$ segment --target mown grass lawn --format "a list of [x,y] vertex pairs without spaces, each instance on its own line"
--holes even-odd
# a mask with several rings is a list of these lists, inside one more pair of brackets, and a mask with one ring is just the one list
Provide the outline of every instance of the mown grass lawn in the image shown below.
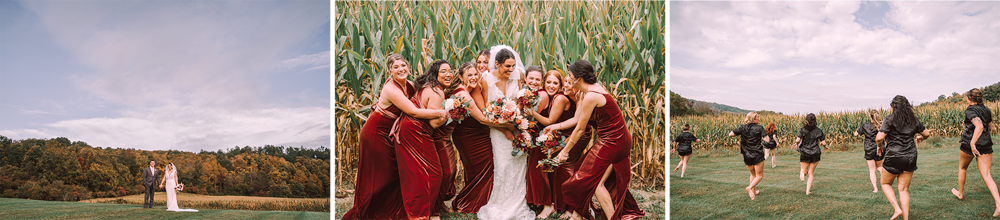
[[[679,219],[879,219],[892,217],[893,209],[880,188],[878,193],[873,193],[867,167],[861,151],[845,152],[824,152],[817,168],[811,195],[805,195],[805,182],[798,180],[799,168],[798,155],[778,156],[777,168],[771,168],[769,159],[765,161],[764,178],[757,188],[761,191],[752,202],[744,189],[749,183],[749,173],[742,161],[742,157],[704,157],[691,159],[685,177],[681,178],[679,172],[670,173],[670,219]],[[995,206],[974,162],[968,170],[964,200],[959,200],[949,192],[951,188],[957,188],[957,175],[958,159],[957,138],[949,138],[942,140],[942,147],[932,148],[926,143],[919,145],[918,168],[915,172],[909,189],[911,197],[910,217],[914,219],[967,219],[990,218]],[[999,158],[995,157],[992,170],[993,175],[1000,175]],[[679,158],[673,153],[668,168],[672,170]]]
[[166,206],[158,206],[153,209],[143,209],[141,205],[104,204],[100,203],[66,202],[30,200],[26,199],[0,198],[0,218],[5,219],[330,219],[330,212],[303,212],[281,211],[255,211],[233,210],[201,209],[197,212],[176,212],[166,211]]

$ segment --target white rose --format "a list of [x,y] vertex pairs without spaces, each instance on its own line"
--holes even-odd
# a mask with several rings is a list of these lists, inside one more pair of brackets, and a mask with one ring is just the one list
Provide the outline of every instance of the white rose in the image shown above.
[[444,102],[444,109],[449,111],[454,109],[454,104],[455,100],[453,99],[446,99]]

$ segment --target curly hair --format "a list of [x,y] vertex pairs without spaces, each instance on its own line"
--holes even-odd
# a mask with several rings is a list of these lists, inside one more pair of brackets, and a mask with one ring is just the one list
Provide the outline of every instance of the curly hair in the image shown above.
[[915,115],[912,108],[911,104],[905,96],[897,95],[892,100],[890,104],[892,108],[893,113],[891,119],[890,124],[898,128],[902,128],[910,126],[919,122]]
[[983,104],[983,93],[980,89],[976,88],[973,88],[965,93],[964,95],[971,101],[977,104]]
[[774,122],[770,122],[765,128],[765,132],[769,135],[771,135],[775,133],[776,131],[776,124]]
[[440,83],[438,81],[439,72],[441,65],[447,64],[451,65],[448,62],[442,59],[440,59],[433,62],[425,73],[417,77],[414,82],[415,86],[418,90],[422,89],[426,87],[439,87]]

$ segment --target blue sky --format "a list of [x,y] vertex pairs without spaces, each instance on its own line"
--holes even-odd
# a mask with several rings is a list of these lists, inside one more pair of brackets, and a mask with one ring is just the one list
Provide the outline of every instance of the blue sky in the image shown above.
[[875,107],[886,108],[894,95],[903,95],[916,104],[935,100],[940,95],[947,95],[1000,82],[1000,2],[753,2],[670,2],[670,90],[688,98],[721,103],[752,110],[770,110],[789,113],[854,110]]
[[327,1],[0,1],[0,134],[13,139],[66,137],[74,141],[84,141],[93,146],[156,150],[211,151],[239,146],[283,145],[287,146],[330,147],[330,5]]

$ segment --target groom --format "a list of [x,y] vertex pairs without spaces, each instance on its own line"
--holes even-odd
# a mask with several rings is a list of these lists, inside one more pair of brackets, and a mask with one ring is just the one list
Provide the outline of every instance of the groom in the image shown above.
[[155,161],[149,161],[150,166],[144,170],[143,175],[143,185],[145,188],[145,195],[144,199],[143,208],[152,208],[154,203],[153,202],[153,198],[155,191],[154,185],[155,181],[158,177],[159,173],[157,171],[155,167]]

